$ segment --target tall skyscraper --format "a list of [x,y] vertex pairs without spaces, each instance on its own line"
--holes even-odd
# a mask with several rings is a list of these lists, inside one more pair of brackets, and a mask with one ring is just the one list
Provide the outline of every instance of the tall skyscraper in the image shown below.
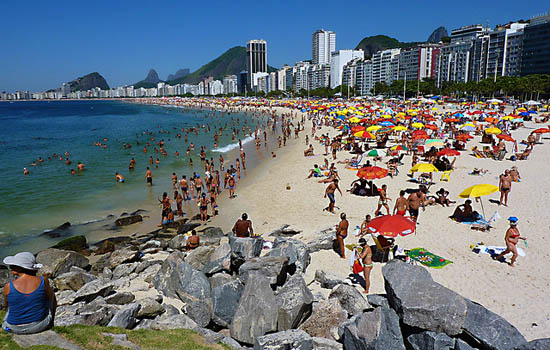
[[267,41],[259,39],[261,40],[249,40],[246,47],[247,59],[247,73],[248,71],[247,81],[248,89],[250,90],[254,88],[254,73],[267,73]]
[[330,63],[331,58],[331,54],[336,51],[336,34],[331,31],[327,31],[320,29],[315,32],[312,36],[312,58],[313,64],[326,64]]

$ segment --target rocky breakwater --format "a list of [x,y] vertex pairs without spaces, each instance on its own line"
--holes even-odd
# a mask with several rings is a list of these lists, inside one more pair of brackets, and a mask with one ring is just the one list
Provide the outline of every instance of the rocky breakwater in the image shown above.
[[[549,338],[528,342],[509,322],[483,307],[434,282],[426,269],[394,260],[383,267],[386,294],[365,296],[354,286],[348,285],[322,271],[317,271],[316,276],[322,287],[330,289],[328,298],[314,297],[304,279],[304,273],[310,265],[310,252],[332,248],[333,232],[321,231],[318,239],[308,244],[284,235],[274,235],[275,240],[272,249],[264,249],[263,238],[236,238],[218,228],[206,228],[199,232],[202,246],[190,252],[185,251],[182,237],[176,230],[156,231],[149,234],[108,240],[88,249],[89,257],[73,251],[51,248],[39,253],[36,259],[45,266],[39,273],[49,276],[55,289],[59,305],[54,325],[63,326],[75,324],[113,326],[128,329],[191,329],[203,335],[209,342],[226,344],[233,348],[276,349],[454,349],[542,349],[550,343]],[[8,278],[5,270],[0,269],[0,278]]]

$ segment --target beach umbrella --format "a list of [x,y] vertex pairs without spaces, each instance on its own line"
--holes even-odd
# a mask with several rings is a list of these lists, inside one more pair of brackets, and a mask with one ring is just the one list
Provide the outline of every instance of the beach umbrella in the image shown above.
[[392,127],[395,125],[392,122],[388,121],[384,121],[380,123],[379,124],[379,125],[387,127]]
[[424,124],[417,122],[416,123],[412,123],[411,126],[411,127],[421,129],[419,128],[424,128]]
[[409,172],[413,173],[416,172],[429,173],[434,172],[438,172],[438,170],[433,164],[427,163],[419,163],[417,164],[411,168]]
[[396,126],[394,126],[393,129],[395,131],[403,131],[407,130],[407,127],[400,125]]
[[466,134],[460,134],[455,137],[457,140],[464,141],[464,142],[469,140],[474,138],[473,137],[473,136]]
[[500,134],[496,136],[498,137],[496,138],[504,140],[505,141],[515,142],[515,141],[510,135],[506,134]]
[[485,133],[489,135],[497,135],[502,133],[502,131],[498,128],[494,128],[488,128],[484,130]]
[[437,153],[437,156],[459,156],[460,154],[460,152],[456,150],[447,148],[445,148]]
[[377,137],[371,133],[367,131],[360,131],[353,134],[356,138],[357,137],[365,138],[374,139]]
[[363,126],[358,125],[360,126],[355,126],[351,128],[351,130],[353,133],[357,133],[357,132],[365,130],[366,128],[367,127]]
[[476,130],[474,126],[468,125],[464,125],[461,127],[461,131],[468,132],[472,132]]
[[439,129],[437,126],[438,125],[432,124],[425,124],[425,128],[435,131]]
[[365,167],[358,170],[357,175],[360,178],[368,180],[379,179],[383,178],[387,176],[390,170],[375,166],[368,166],[370,167]]
[[377,149],[372,149],[374,150],[370,150],[367,154],[367,156],[376,157],[380,155]]
[[447,118],[443,120],[446,124],[447,123],[459,122],[459,119],[455,118]]
[[353,117],[349,119],[349,122],[354,123],[359,123],[360,121],[360,119],[356,117]]
[[531,133],[533,133],[539,134],[546,133],[550,132],[550,129],[544,128],[539,128],[535,130]]
[[[472,186],[467,188],[459,194],[459,198],[478,198],[484,196],[491,194],[498,191],[499,189],[498,187],[490,184],[480,184]],[[485,217],[484,209],[482,202],[480,198],[481,207],[482,207],[483,216]]]
[[377,131],[382,128],[380,125],[371,125],[373,126],[369,126],[366,130],[370,132]]
[[390,149],[394,151],[407,151],[408,149],[407,147],[400,145],[394,145],[396,146],[392,146]]
[[397,237],[398,235],[405,236],[414,233],[416,228],[416,224],[410,218],[399,215],[387,215],[373,218],[367,226],[367,229],[373,234],[379,234],[383,236],[393,237]]
[[440,139],[429,139],[425,141],[425,146],[435,147],[439,147],[444,146],[444,144],[442,140]]
[[503,116],[502,120],[507,120],[511,121],[511,120],[515,119],[515,117],[511,115],[509,115],[504,117]]

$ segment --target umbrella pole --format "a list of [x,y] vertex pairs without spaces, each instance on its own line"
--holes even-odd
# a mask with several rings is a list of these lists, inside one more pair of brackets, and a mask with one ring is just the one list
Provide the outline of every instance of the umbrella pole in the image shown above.
[[483,216],[484,220],[485,218],[484,208],[482,202],[482,198],[480,197],[479,196],[482,209]]

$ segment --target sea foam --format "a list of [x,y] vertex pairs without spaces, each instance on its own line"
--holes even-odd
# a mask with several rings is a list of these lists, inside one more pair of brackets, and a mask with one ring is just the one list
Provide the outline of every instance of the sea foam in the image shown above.
[[[239,147],[239,143],[237,141],[236,143],[232,143],[220,148],[216,148],[212,149],[212,152],[226,153],[230,151]],[[254,140],[256,138],[253,136],[249,136],[242,140],[242,143],[243,145],[250,141]]]

